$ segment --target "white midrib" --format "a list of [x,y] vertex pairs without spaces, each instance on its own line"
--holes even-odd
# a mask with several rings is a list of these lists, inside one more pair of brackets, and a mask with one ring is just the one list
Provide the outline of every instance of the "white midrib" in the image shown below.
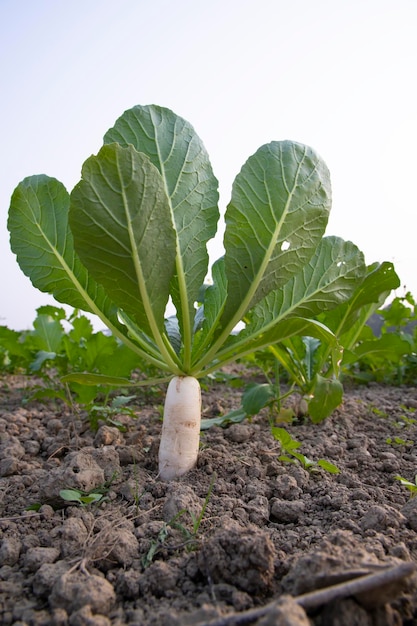
[[179,238],[174,213],[171,196],[167,186],[167,178],[165,168],[165,163],[160,152],[159,143],[157,139],[157,128],[153,119],[155,134],[155,144],[161,169],[161,176],[163,183],[166,196],[168,198],[176,240],[176,259],[175,263],[178,280],[183,326],[183,344],[184,348],[183,363],[185,372],[189,371],[191,364],[191,345],[192,341],[191,322],[189,312],[188,294]]

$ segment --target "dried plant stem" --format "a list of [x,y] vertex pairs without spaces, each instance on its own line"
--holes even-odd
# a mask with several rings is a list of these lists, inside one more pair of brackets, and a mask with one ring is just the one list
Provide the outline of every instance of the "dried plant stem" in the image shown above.
[[[398,565],[374,574],[369,574],[338,584],[325,588],[310,592],[293,598],[296,603],[308,611],[336,600],[367,592],[399,581],[409,576],[416,571],[416,564],[409,562],[405,562]],[[241,626],[255,621],[271,612],[277,605],[277,601],[273,601],[263,607],[229,615],[196,626]]]

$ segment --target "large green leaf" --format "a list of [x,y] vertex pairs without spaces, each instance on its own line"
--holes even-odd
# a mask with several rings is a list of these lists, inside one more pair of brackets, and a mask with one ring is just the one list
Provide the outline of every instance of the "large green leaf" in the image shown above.
[[372,340],[361,342],[355,349],[352,362],[356,362],[366,357],[370,357],[373,361],[383,363],[384,360],[396,363],[400,362],[402,358],[406,355],[412,354],[413,350],[413,342],[408,340],[399,334],[393,333],[388,333]]
[[353,243],[331,235],[322,239],[310,260],[297,275],[293,276],[284,286],[271,292],[252,309],[247,316],[250,321],[247,328],[247,333],[254,333],[275,323],[278,319],[292,315],[309,317],[334,308],[349,299],[366,273],[366,267],[363,254]]
[[225,262],[228,285],[228,296],[223,317],[223,325],[234,325],[246,312],[271,291],[280,287],[301,270],[311,257],[325,230],[331,205],[331,189],[329,172],[326,165],[311,148],[292,141],[281,141],[264,145],[246,162],[234,182],[231,201],[226,212],[225,251]]
[[317,374],[312,391],[312,397],[308,403],[308,412],[313,423],[318,423],[330,416],[337,407],[341,404],[343,397],[343,384],[336,378],[327,378]]
[[122,145],[133,145],[138,151],[147,155],[158,170],[162,176],[173,215],[177,238],[177,248],[176,271],[172,281],[172,298],[177,309],[180,325],[185,335],[186,350],[190,349],[193,320],[195,312],[194,307],[201,286],[207,273],[208,264],[207,241],[215,235],[219,213],[217,206],[218,200],[218,183],[213,174],[208,155],[201,141],[189,123],[168,109],[153,105],[147,106],[136,106],[126,111],[104,137],[104,143],[116,142]]
[[113,301],[130,316],[137,325],[157,341],[164,329],[164,316],[169,294],[169,285],[175,268],[176,242],[171,213],[163,179],[157,169],[144,154],[139,153],[131,146],[123,147],[115,143],[102,147],[97,156],[90,157],[85,163],[82,170],[82,179],[71,193],[70,224],[74,237],[75,247],[85,265],[98,282],[102,284]]
[[12,195],[8,221],[11,247],[23,272],[27,275],[37,289],[52,294],[59,302],[109,318],[113,323],[117,324],[115,307],[106,295],[102,287],[96,283],[81,262],[74,250],[72,234],[68,226],[69,195],[63,184],[54,178],[43,175],[36,175],[24,179],[17,187]]
[[346,349],[352,349],[362,329],[371,315],[383,304],[391,291],[400,285],[400,281],[392,263],[388,262],[370,264],[364,279],[360,281],[351,297],[346,302],[342,303],[332,310],[321,314],[319,319],[337,335]]

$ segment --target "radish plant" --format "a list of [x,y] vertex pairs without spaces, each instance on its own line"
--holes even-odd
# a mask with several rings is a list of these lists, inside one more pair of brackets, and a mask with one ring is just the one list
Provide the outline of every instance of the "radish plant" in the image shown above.
[[[331,205],[331,188],[328,168],[318,154],[309,147],[293,141],[274,141],[261,147],[245,162],[233,185],[231,199],[225,213],[224,255],[212,264],[209,284],[205,284],[209,268],[207,243],[216,233],[218,218],[218,185],[204,146],[191,125],[168,109],[152,105],[136,106],[125,112],[105,135],[103,147],[83,164],[81,180],[69,194],[60,181],[42,174],[23,179],[12,195],[8,224],[12,248],[22,269],[39,290],[51,293],[59,302],[96,314],[109,329],[134,352],[164,373],[160,378],[149,380],[148,384],[170,382],[167,393],[160,451],[160,476],[164,481],[179,477],[195,465],[198,451],[201,407],[199,379],[238,358],[294,336],[313,336],[333,350],[335,363],[340,357],[334,333],[312,317],[349,299],[366,272],[363,255],[353,243],[324,235]],[[101,380],[99,375],[80,373],[66,378],[96,384]],[[168,304],[177,314],[167,317]]]

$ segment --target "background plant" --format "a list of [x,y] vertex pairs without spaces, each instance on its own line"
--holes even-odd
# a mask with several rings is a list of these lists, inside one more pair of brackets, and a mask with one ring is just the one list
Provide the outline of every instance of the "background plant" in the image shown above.
[[[134,372],[149,373],[150,367],[120,341],[110,334],[100,331],[94,332],[91,321],[76,309],[67,314],[63,308],[47,305],[38,308],[32,330],[17,332],[4,326],[0,327],[0,356],[2,364],[1,370],[5,372],[23,372],[33,374],[43,379],[43,385],[35,385],[32,391],[32,399],[58,398],[67,403],[74,401],[85,404],[90,413],[91,424],[98,416],[105,421],[110,421],[116,412],[127,411],[128,396],[108,397],[113,388],[110,384],[112,376],[120,383],[120,377],[125,377],[128,382]],[[85,384],[75,381],[67,382],[69,394],[60,380],[61,376],[80,371],[88,371],[98,376],[98,384]]]
[[396,384],[415,384],[417,377],[417,308],[415,300],[411,293],[407,292],[404,296],[396,296],[389,305],[378,309],[369,320],[369,324],[363,327],[357,335],[356,342],[351,351],[346,358],[346,371],[360,381],[365,381],[373,380],[378,382]]

